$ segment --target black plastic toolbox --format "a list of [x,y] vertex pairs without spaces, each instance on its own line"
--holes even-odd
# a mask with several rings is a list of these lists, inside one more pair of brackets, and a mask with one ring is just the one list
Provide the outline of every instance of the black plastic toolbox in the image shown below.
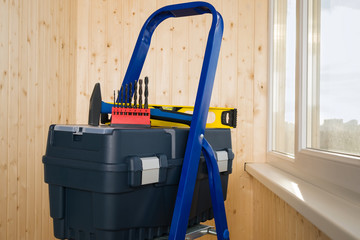
[[[50,214],[54,222],[54,233],[56,238],[63,239],[90,240],[152,239],[169,233],[181,170],[189,129],[183,128],[150,128],[146,129],[136,128],[116,128],[107,126],[95,127],[83,125],[52,125],[49,130],[46,153],[43,157],[45,176],[45,182],[49,184],[50,204]],[[229,129],[206,129],[205,136],[216,152],[222,185],[224,199],[226,199],[228,176],[231,172],[233,156],[231,148],[231,135]],[[201,157],[189,220],[189,226],[208,220],[213,218],[206,165],[205,160]]]

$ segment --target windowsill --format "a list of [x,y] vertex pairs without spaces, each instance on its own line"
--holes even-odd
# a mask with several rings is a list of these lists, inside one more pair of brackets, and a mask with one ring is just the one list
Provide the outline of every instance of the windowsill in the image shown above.
[[286,202],[305,217],[327,235],[333,239],[359,239],[360,235],[360,230],[359,226],[360,218],[360,208],[353,204],[316,186],[296,177],[273,166],[267,163],[246,163],[245,170]]

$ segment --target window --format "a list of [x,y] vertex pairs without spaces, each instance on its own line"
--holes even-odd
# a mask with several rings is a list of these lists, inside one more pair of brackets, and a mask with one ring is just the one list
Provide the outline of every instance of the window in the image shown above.
[[309,117],[307,125],[308,129],[307,147],[317,149],[341,153],[360,155],[360,111],[359,107],[360,99],[360,28],[354,26],[360,22],[360,2],[357,0],[311,0],[308,9],[309,14],[308,29],[308,107],[307,112]]
[[270,49],[269,139],[269,162],[297,176],[315,183],[346,198],[359,201],[360,189],[360,124],[360,28],[356,27],[360,20],[360,0],[272,0],[270,6]]
[[296,0],[280,0],[274,2],[274,10],[272,42],[273,43],[272,47],[273,51],[272,58],[273,67],[272,76],[273,85],[272,89],[273,99],[273,108],[272,131],[277,133],[273,135],[272,143],[273,142],[272,150],[276,151],[283,154],[292,155],[294,154],[295,110],[295,82],[296,38]]

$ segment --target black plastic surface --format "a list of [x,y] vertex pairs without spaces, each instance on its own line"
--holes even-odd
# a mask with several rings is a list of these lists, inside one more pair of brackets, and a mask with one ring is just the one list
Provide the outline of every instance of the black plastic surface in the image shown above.
[[[50,204],[50,213],[54,221],[54,236],[60,239],[91,240],[151,239],[168,233],[170,226],[187,138],[189,129],[164,129],[160,128],[142,129],[126,129],[116,128],[108,134],[89,133],[83,132],[79,134],[68,131],[62,131],[54,130],[54,124],[49,130],[46,154],[43,158],[45,174],[45,182],[49,184]],[[213,218],[205,160],[201,158],[193,199],[189,221],[189,226]],[[159,183],[141,185],[141,173],[138,158],[156,156],[160,158],[160,172]],[[230,129],[207,129],[204,136],[210,143],[215,151],[227,150],[231,159],[232,157]],[[223,190],[224,200],[226,198],[228,175],[231,171],[232,163],[232,158],[229,163],[229,171],[220,174]]]
[[101,109],[101,104],[102,100],[101,95],[100,83],[96,83],[95,85],[90,99],[89,110],[88,124],[94,126],[98,126],[99,124],[100,115]]

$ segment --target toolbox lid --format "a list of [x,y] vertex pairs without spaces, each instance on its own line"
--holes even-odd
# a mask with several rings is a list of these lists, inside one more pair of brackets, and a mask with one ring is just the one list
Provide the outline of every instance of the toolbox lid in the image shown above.
[[72,132],[72,133],[81,135],[83,133],[102,134],[112,134],[114,128],[107,126],[101,126],[77,125],[55,125],[54,129],[55,131],[59,131]]

